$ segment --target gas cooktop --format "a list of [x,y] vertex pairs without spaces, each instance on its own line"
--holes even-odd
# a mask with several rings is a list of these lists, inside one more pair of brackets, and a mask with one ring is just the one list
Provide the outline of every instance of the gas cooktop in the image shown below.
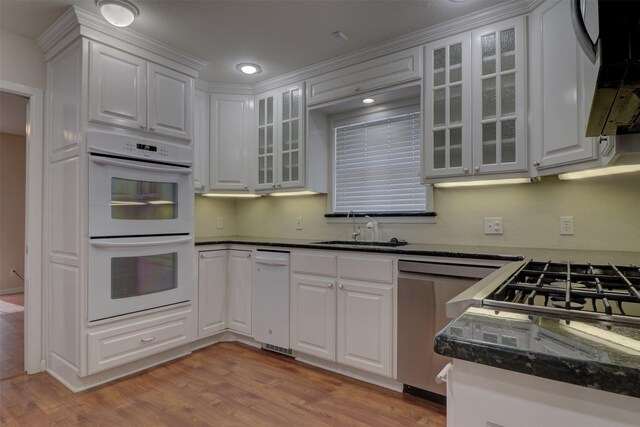
[[567,317],[606,320],[640,325],[640,267],[633,265],[625,266],[584,264],[530,261],[525,263],[513,274],[500,284],[482,300],[482,307],[506,308],[521,311],[556,314]]

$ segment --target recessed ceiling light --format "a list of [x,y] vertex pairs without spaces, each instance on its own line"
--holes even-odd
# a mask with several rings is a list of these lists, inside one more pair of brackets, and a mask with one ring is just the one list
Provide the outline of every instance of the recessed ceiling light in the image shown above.
[[364,98],[366,99],[362,99],[362,103],[367,104],[371,104],[375,102],[376,101],[372,98]]
[[111,24],[118,27],[125,27],[131,24],[139,14],[138,8],[127,0],[97,0],[95,2],[104,18]]
[[238,70],[245,74],[250,75],[256,74],[261,72],[262,68],[258,65],[253,63],[241,63],[236,66]]
[[331,34],[334,40],[339,43],[342,44],[347,42],[348,40],[348,36],[342,32],[340,31],[336,31]]

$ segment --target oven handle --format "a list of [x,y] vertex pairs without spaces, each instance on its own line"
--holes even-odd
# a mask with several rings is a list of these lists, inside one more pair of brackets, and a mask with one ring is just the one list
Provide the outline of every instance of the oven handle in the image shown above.
[[91,159],[96,164],[112,166],[116,166],[139,170],[158,172],[162,172],[164,173],[169,172],[183,174],[188,174],[192,173],[191,168],[177,168],[169,166],[160,166],[142,165],[138,163],[134,164],[130,163],[126,161],[121,161],[109,158],[92,156]]
[[110,241],[94,240],[91,241],[91,246],[99,248],[128,247],[142,247],[161,246],[175,244],[185,243],[191,241],[192,236],[178,238],[160,241],[129,242]]

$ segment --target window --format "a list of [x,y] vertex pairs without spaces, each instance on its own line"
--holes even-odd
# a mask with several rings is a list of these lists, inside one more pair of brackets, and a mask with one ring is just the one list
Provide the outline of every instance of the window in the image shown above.
[[425,212],[426,206],[427,191],[420,181],[422,132],[420,124],[420,110],[418,105],[342,120],[333,124],[335,141],[334,164],[333,212],[338,213],[357,212],[376,213]]

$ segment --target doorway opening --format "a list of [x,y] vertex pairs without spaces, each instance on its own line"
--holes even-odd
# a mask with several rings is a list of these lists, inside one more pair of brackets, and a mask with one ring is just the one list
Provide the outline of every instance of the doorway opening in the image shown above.
[[0,380],[16,376],[25,372],[24,338],[25,334],[24,306],[25,278],[26,181],[27,135],[27,109],[30,98],[7,92],[0,92],[0,339],[2,346],[0,353]]

